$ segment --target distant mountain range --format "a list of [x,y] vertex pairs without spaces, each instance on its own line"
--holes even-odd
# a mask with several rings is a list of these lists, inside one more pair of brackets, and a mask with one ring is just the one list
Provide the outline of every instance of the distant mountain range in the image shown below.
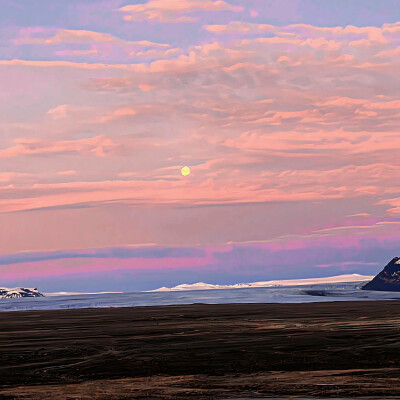
[[242,283],[230,285],[217,285],[200,282],[192,284],[182,284],[171,288],[165,287],[149,291],[150,292],[182,291],[199,290],[226,289],[256,288],[267,287],[295,286],[304,285],[319,284],[340,283],[359,282],[371,280],[374,276],[367,276],[356,274],[349,274],[347,275],[342,275],[330,277],[320,278],[299,279],[266,281],[249,283]]
[[395,257],[387,264],[381,272],[368,283],[362,287],[363,290],[386,291],[400,291],[400,257]]
[[43,293],[42,295],[36,288],[25,288],[21,287],[19,288],[11,288],[13,289],[5,288],[0,288],[0,299],[13,298],[34,297],[43,297]]
[[[344,283],[361,282],[370,281],[361,287],[364,290],[387,291],[400,291],[400,257],[394,257],[376,277],[357,274],[351,274],[320,278],[263,281],[248,283],[241,283],[230,285],[226,285],[210,284],[201,282],[190,284],[181,284],[171,288],[165,287],[148,291],[149,292],[189,291],[202,290],[212,290],[254,288],[295,286],[321,284],[329,284]],[[37,288],[26,288],[20,287],[18,288],[0,288],[0,299],[32,297],[43,297],[44,295],[39,292]],[[63,292],[61,293],[54,293],[48,295],[60,295],[73,294]]]

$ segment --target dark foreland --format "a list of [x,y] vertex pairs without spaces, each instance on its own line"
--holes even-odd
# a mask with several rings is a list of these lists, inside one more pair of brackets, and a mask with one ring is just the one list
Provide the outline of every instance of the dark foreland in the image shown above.
[[0,312],[0,399],[194,399],[286,397],[290,395],[332,397],[400,396],[400,303],[396,301],[364,301],[300,304],[246,304],[202,305],[16,312]]

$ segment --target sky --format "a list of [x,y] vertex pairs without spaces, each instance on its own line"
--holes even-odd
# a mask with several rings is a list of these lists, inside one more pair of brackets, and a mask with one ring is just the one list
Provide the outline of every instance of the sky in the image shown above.
[[[124,1],[118,0],[0,0],[0,286],[38,287],[41,291],[138,291],[201,281],[220,285],[261,280],[320,277],[354,273],[374,275],[392,258],[400,255],[400,0],[173,0]],[[181,176],[182,166],[190,167],[189,176]]]

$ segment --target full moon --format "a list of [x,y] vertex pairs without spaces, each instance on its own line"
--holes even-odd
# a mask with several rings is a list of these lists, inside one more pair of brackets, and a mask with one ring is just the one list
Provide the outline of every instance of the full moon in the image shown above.
[[181,168],[181,174],[184,176],[188,176],[190,174],[190,170],[188,166],[185,166]]

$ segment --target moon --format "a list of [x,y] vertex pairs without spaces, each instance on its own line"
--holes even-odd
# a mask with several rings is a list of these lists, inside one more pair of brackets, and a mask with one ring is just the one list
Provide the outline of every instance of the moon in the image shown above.
[[190,168],[187,166],[185,166],[181,168],[181,174],[184,176],[188,176],[190,173]]

